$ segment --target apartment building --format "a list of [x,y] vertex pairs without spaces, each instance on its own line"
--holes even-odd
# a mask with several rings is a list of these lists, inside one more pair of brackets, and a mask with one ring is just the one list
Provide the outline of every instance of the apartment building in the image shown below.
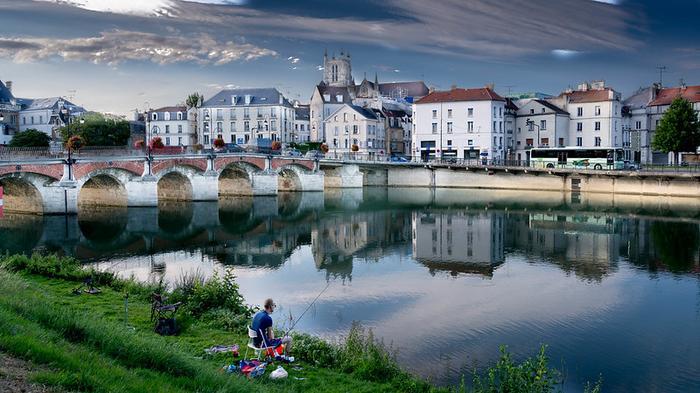
[[146,115],[146,136],[149,141],[156,137],[160,137],[165,146],[189,146],[195,144],[195,140],[196,136],[193,129],[191,130],[187,107],[183,106],[169,106],[148,111]]

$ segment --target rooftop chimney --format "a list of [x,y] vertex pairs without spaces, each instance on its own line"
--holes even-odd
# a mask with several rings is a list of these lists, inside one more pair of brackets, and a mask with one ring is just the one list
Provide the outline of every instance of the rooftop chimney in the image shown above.
[[6,81],[5,83],[6,87],[11,94],[12,92],[12,85],[13,85],[12,81]]

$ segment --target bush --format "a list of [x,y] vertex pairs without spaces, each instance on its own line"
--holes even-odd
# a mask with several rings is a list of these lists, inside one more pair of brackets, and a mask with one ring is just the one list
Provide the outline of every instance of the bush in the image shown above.
[[226,269],[222,278],[216,271],[211,278],[207,280],[198,272],[183,275],[175,285],[170,300],[174,302],[182,302],[185,311],[191,316],[211,323],[219,327],[229,330],[233,330],[245,326],[254,311],[245,305],[232,269]]
[[271,149],[274,151],[280,150],[282,146],[282,144],[281,142],[276,140],[277,141],[273,141],[271,145]]
[[78,260],[68,257],[59,257],[55,255],[42,256],[38,254],[34,254],[30,257],[25,255],[14,255],[3,258],[1,265],[11,272],[21,272],[38,275],[51,278],[58,278],[70,281],[83,281],[91,277],[95,285],[111,285],[115,282],[116,278],[114,274],[110,272],[101,272],[94,269],[84,269]]
[[105,118],[104,115],[97,113],[89,113],[82,117],[81,121],[74,121],[69,125],[65,126],[60,129],[61,136],[64,143],[68,141],[72,136],[77,135],[81,137],[86,146],[126,146],[131,134],[129,122],[124,120],[116,120]]
[[50,136],[43,132],[39,131],[35,129],[28,129],[21,132],[16,133],[12,138],[9,144],[10,147],[48,147],[51,139]]
[[213,142],[213,146],[216,148],[223,148],[225,145],[225,141],[221,138],[216,138]]
[[78,150],[84,146],[84,142],[82,138],[78,135],[72,135],[68,140],[66,144],[67,147],[73,150]]
[[164,145],[161,137],[154,137],[151,141],[149,145],[151,149],[160,149],[164,147]]
[[355,152],[359,151],[359,146],[356,144],[352,144],[351,149],[354,153]]
[[486,375],[482,377],[475,374],[473,378],[473,393],[499,392],[528,393],[546,393],[555,391],[562,383],[561,373],[555,369],[549,368],[546,353],[546,346],[542,345],[539,352],[535,358],[528,358],[520,364],[514,364],[511,354],[507,352],[506,346],[500,346],[501,356],[497,363],[487,371]]

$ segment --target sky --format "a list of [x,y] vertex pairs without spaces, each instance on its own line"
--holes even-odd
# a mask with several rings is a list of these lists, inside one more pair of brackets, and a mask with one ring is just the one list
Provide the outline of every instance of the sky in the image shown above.
[[359,0],[349,1],[295,0],[0,0],[0,81],[13,80],[13,95],[24,98],[63,96],[91,110],[121,114],[184,102],[187,93],[200,92],[207,98],[226,87],[276,87],[289,98],[308,103],[314,86],[322,79],[322,57],[325,49],[331,55],[349,51],[356,82],[378,75],[380,82],[422,80],[434,88],[495,86],[497,93],[540,92],[556,94],[583,81],[602,80],[625,95],[659,80],[658,66],[665,66],[664,85],[700,84],[700,0]]

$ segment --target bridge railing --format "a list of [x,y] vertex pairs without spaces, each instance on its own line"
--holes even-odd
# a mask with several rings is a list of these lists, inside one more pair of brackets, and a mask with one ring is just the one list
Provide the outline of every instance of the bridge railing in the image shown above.
[[12,147],[0,146],[0,161],[32,160],[61,159],[64,153],[60,150],[55,150],[48,147]]

